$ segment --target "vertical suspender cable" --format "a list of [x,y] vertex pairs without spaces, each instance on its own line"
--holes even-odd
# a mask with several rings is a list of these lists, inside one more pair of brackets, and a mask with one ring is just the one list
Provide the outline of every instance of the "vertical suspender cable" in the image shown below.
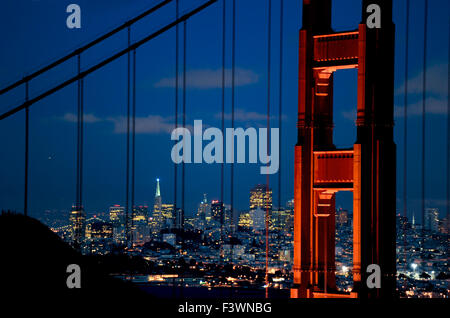
[[[186,38],[187,22],[185,19],[183,26],[183,84],[182,89],[183,93],[182,98],[182,109],[183,113],[182,118],[182,124],[183,128],[186,128]],[[182,166],[182,194],[181,192],[182,198],[182,203],[180,223],[180,228],[183,233],[184,231],[184,226],[185,204],[185,163],[183,159]],[[182,272],[181,277],[181,297],[183,297],[184,277],[184,272]],[[183,146],[185,141],[183,140]]]
[[[269,152],[270,128],[270,100],[271,96],[270,94],[271,54],[271,0],[268,0],[268,46],[267,75],[268,73],[267,80],[267,152],[267,156]],[[265,204],[266,208],[265,225],[265,243],[266,247],[265,264],[265,283],[266,287],[265,292],[265,298],[268,298],[268,276],[269,238],[269,206],[267,200],[269,189],[269,173],[266,176],[266,185]]]
[[[127,57],[127,131],[126,154],[126,208],[125,206],[126,211],[127,219],[129,214],[129,183],[130,149],[130,52],[128,52]],[[128,36],[128,48],[130,45],[130,27],[127,28]],[[133,222],[133,216],[134,212],[132,208],[131,215],[131,222]],[[133,242],[132,233],[131,235],[131,245]],[[128,223],[127,225],[127,234],[128,232]],[[128,234],[127,237],[128,239]]]
[[450,79],[450,29],[449,27],[448,50],[448,75],[447,80],[448,84],[447,99],[448,97],[447,104],[447,194],[446,198],[447,203],[446,224],[446,229],[448,234],[450,222]]
[[[29,163],[28,165],[29,159],[29,108],[27,105],[25,113],[25,170],[24,191],[24,215],[27,216],[28,214],[28,169]],[[29,99],[29,82],[27,81],[25,85],[26,93],[25,91],[25,95],[26,103]]]
[[[78,93],[77,120],[77,169],[76,192],[76,202],[75,206],[76,212],[76,229],[74,232],[74,241],[78,249],[82,232],[82,228],[79,225],[81,215],[83,212],[82,198],[81,191],[82,175],[82,143],[83,113],[83,92],[82,90],[83,84],[81,77],[78,81]],[[77,59],[78,75],[80,75],[81,71],[81,57],[78,53]]]
[[[232,13],[232,57],[231,92],[231,128],[234,129],[235,111],[235,52],[236,24],[236,0],[233,0]],[[230,188],[230,221],[233,222],[234,214],[233,209],[234,211],[234,156],[231,163]],[[223,201],[221,209],[223,215],[225,207]]]
[[83,161],[84,139],[84,78],[81,78],[80,85],[80,188],[79,192],[80,200],[80,206],[83,211],[83,213],[85,213],[83,205]]
[[[178,76],[179,70],[179,40],[178,42],[179,34],[179,26],[180,25],[176,24],[175,29],[176,33],[175,56],[175,95],[175,130],[178,126],[178,84],[179,80]],[[174,205],[173,210],[175,218],[175,226],[177,227],[179,222],[179,218],[177,208],[177,187],[178,183],[177,178],[178,167],[176,163],[174,163]],[[176,20],[178,20],[179,14],[179,2],[180,1],[176,0]]]
[[[178,126],[178,98],[179,76],[179,24],[177,23],[175,27],[175,87],[175,130]],[[174,197],[173,210],[175,222],[175,228],[177,228],[180,222],[178,213],[177,202],[177,198],[178,176],[177,177],[178,169],[178,165],[174,162]],[[175,13],[177,21],[179,17],[179,0],[176,0],[175,7],[176,5]],[[173,285],[174,289],[175,294],[175,281]],[[173,142],[176,143],[176,141]]]
[[[76,170],[76,191],[75,208],[78,209],[80,204],[79,187],[80,189],[80,87],[81,87],[80,83],[81,83],[80,79],[78,79],[77,86],[77,149]],[[78,70],[78,76],[80,73],[80,55],[77,56]]]
[[[222,17],[222,80],[221,87],[222,91],[221,102],[221,132],[225,131],[224,122],[225,98],[225,53],[226,37],[225,39],[226,33],[226,0],[223,0]],[[222,160],[221,167],[221,177],[220,175],[221,180],[220,191],[220,202],[224,203],[224,163]],[[221,241],[223,241],[223,226],[221,223]],[[222,154],[225,154],[224,148],[224,144],[222,144]]]
[[[282,122],[282,88],[283,66],[283,29],[284,7],[284,0],[280,0],[280,40],[279,55],[280,53],[279,62],[279,114],[278,119],[279,133],[279,137],[278,139],[280,155],[278,175],[278,209],[280,212],[281,206],[281,186],[282,172],[281,168],[282,164]],[[280,222],[277,223],[280,224]]]
[[423,63],[423,76],[422,99],[422,167],[421,165],[422,173],[422,201],[421,199],[422,207],[422,250],[423,252],[424,237],[425,215],[425,172],[426,164],[425,166],[426,154],[426,100],[426,75],[427,43],[427,30],[428,8],[428,0],[425,0],[424,17],[424,40]]
[[[407,116],[408,78],[408,60],[409,56],[408,52],[409,44],[409,12],[410,0],[406,0],[406,25],[405,38],[406,42],[405,47],[405,67],[404,90],[404,138],[403,143],[404,143],[403,166],[403,215],[406,221],[407,215],[407,155],[407,140],[408,142],[407,133],[408,133],[407,126]],[[406,230],[405,225],[403,229],[404,245],[406,248]],[[405,263],[407,267],[406,253],[405,249]]]
[[[183,30],[183,89],[182,101],[183,111],[183,115],[182,119],[183,123],[183,128],[187,127],[186,126],[186,37],[187,21],[184,21]],[[183,159],[182,166],[182,199],[181,224],[180,223],[181,229],[184,229],[185,204],[185,163]],[[184,144],[184,138],[183,141]]]
[[135,133],[136,111],[136,50],[133,50],[132,69],[133,78],[132,81],[132,150],[131,173],[131,205],[133,211],[135,208],[135,154],[136,150],[135,143]]

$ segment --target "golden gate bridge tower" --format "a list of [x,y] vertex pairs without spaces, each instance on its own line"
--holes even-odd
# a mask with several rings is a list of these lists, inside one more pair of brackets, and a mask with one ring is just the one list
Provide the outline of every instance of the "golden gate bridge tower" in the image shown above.
[[[303,25],[299,35],[298,123],[298,141],[295,147],[295,177],[294,202],[295,206],[294,245],[294,285],[291,291],[291,298],[384,298],[395,295],[396,256],[395,251],[395,226],[396,148],[393,138],[394,39],[395,29],[392,19],[392,0],[362,0],[362,20],[355,31],[334,32],[331,27],[331,0],[303,0]],[[356,122],[357,136],[352,149],[337,149],[333,143],[333,73],[340,69],[357,68],[357,117]],[[335,196],[338,191],[352,191],[353,198],[353,290],[347,293],[337,291],[335,280]],[[366,271],[371,263],[380,267],[380,288],[369,288],[366,282],[371,272]],[[371,29],[365,22],[372,15],[367,6],[378,5],[381,24]]]

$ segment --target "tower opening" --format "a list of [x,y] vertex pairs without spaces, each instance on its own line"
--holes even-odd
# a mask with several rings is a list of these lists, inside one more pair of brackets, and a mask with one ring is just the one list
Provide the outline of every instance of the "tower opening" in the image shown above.
[[354,143],[356,140],[356,116],[357,94],[357,69],[353,68],[354,69],[342,69],[333,73],[333,107],[334,105],[333,120],[334,127],[333,132],[333,144],[339,149],[352,148]]
[[335,253],[336,275],[336,290],[344,292],[350,292],[353,288],[353,276],[352,272],[353,268],[353,193],[350,191],[342,191],[336,193],[336,211],[335,228],[336,238]]

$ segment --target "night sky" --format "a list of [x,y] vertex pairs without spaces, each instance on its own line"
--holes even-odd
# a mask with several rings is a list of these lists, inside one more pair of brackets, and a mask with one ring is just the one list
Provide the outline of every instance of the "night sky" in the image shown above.
[[[13,82],[96,38],[159,2],[152,0],[75,0],[3,0],[0,5],[0,88]],[[172,144],[170,133],[174,125],[175,27],[139,48],[136,54],[136,204],[153,204],[156,178],[160,177],[163,202],[173,202],[174,170],[170,155]],[[88,213],[106,211],[111,204],[125,204],[127,81],[127,55],[86,77],[85,81],[84,109],[85,117],[83,205]],[[69,210],[75,199],[77,87],[75,83],[33,105],[30,114],[29,215],[39,217],[46,209]],[[442,216],[446,210],[446,170],[449,4],[446,0],[429,0],[426,108],[426,206],[440,208]],[[192,126],[195,119],[202,119],[205,126],[220,127],[222,46],[222,0],[193,17],[187,23],[186,124]],[[265,127],[267,103],[267,0],[236,0],[236,127]],[[414,213],[419,220],[421,192],[421,125],[423,52],[423,0],[411,0],[409,49],[408,140],[408,214]],[[281,165],[282,183],[281,204],[293,197],[293,153],[296,137],[298,49],[298,31],[301,27],[301,0],[285,0],[283,62],[283,100]],[[23,211],[25,115],[22,111],[0,122],[0,208]],[[394,1],[393,15],[396,26],[395,70],[395,141],[397,145],[397,210],[403,211],[403,155],[405,47],[405,0]],[[351,147],[355,140],[356,98],[356,69],[335,72],[334,101],[335,143],[339,147]],[[206,192],[209,199],[218,199],[220,195],[220,164],[187,164],[186,169],[186,214],[192,214]],[[273,0],[272,10],[271,127],[278,127],[279,91],[279,1]],[[235,164],[235,207],[237,211],[248,209],[249,190],[257,183],[265,183],[267,176],[259,175],[259,164]],[[333,27],[336,31],[356,29],[361,17],[361,3],[353,0],[334,0],[333,5]],[[81,56],[83,70],[127,46],[127,32],[123,31]],[[132,43],[173,20],[175,13],[175,4],[170,4],[132,27]],[[31,97],[74,75],[77,59],[73,59],[29,84]],[[227,14],[225,127],[231,127],[231,0],[227,0]],[[66,24],[66,6],[75,2],[81,6],[81,29],[67,29]],[[0,98],[0,113],[24,101],[24,85]],[[225,203],[230,203],[230,166],[225,165]],[[270,186],[274,192],[274,205],[278,204],[278,174],[270,176]],[[180,0],[180,8],[183,12],[204,2],[196,0]],[[351,210],[351,196],[339,194],[337,205]],[[180,25],[180,72],[182,69],[183,25]],[[180,111],[182,94],[180,89]]]

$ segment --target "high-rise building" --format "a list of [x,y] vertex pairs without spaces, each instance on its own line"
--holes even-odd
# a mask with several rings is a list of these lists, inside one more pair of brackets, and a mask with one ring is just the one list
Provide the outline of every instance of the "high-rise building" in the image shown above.
[[125,220],[125,211],[124,207],[121,206],[117,204],[112,206],[109,209],[109,217],[110,221],[113,225],[118,226],[121,224],[124,224]]
[[250,228],[252,225],[252,221],[248,212],[244,212],[240,214],[239,219],[238,225],[243,228]]
[[225,221],[224,218],[224,207],[223,202],[221,202],[217,200],[212,200],[211,203],[211,218],[221,224]]
[[152,232],[157,235],[162,229],[169,228],[173,228],[175,224],[175,220],[174,205],[172,204],[163,203],[160,188],[160,180],[158,177],[156,180],[156,188],[154,201],[153,212],[151,222]]
[[270,229],[273,230],[284,232],[290,232],[290,229],[292,221],[293,213],[292,215],[291,210],[288,210],[283,208],[279,208],[272,211],[270,222]]
[[266,212],[268,212],[264,210],[260,207],[256,207],[258,208],[253,209],[249,212],[251,220],[252,226],[253,231],[260,232],[264,231],[265,230],[265,226]]
[[[113,227],[113,235],[114,241],[118,242],[116,243],[121,243],[125,242],[126,238],[125,229],[125,207],[119,205],[119,204],[115,204],[109,208],[109,220],[111,223]],[[132,223],[128,219],[129,224]]]
[[197,213],[197,218],[202,221],[206,220],[211,217],[211,205],[208,203],[206,194],[204,194],[204,198],[199,205]]
[[288,216],[287,218],[287,222],[286,226],[287,226],[289,232],[293,233],[294,229],[294,199],[290,199],[292,200],[287,201],[285,211]]
[[339,209],[336,214],[337,222],[337,224],[342,225],[346,225],[348,222],[348,212],[347,210]]
[[184,211],[180,208],[176,208],[176,210],[174,214],[175,218],[175,220],[174,227],[178,229],[182,229],[184,226]]
[[148,220],[149,222],[148,211],[148,206],[143,205],[133,207],[131,230],[131,239],[133,243],[138,245],[146,242],[150,240],[149,231],[149,227]]
[[429,208],[425,209],[425,229],[435,232],[439,231],[439,213],[438,209],[434,208]]
[[132,232],[132,238],[133,244],[137,245],[141,245],[149,241],[150,241],[150,229],[148,225],[142,223],[138,223],[133,225]]
[[71,228],[72,236],[72,240],[77,243],[81,243],[84,239],[85,235],[86,215],[84,210],[82,206],[74,205],[72,208],[69,218],[69,220]]
[[225,231],[225,235],[228,235],[234,233],[236,226],[234,220],[234,214],[230,204],[223,204],[223,209],[224,213],[223,222],[224,227],[223,228]]
[[[113,227],[113,236],[114,240],[118,243],[122,243],[126,240],[125,227],[125,209],[124,207],[117,204],[115,204],[109,208],[109,220]],[[130,221],[129,219],[129,223],[131,223]]]
[[439,223],[439,232],[443,234],[450,234],[450,218],[447,216],[446,215]]
[[133,218],[133,224],[144,224],[144,225],[148,224],[148,206],[141,205],[133,208],[133,215],[132,220]]
[[257,209],[255,208],[259,207],[264,210],[269,210],[269,214],[272,210],[272,190],[265,185],[263,184],[259,184],[250,190],[250,210]]
[[113,227],[112,223],[106,222],[100,219],[95,220],[94,218],[94,220],[90,220],[90,222],[87,222],[86,227],[86,238],[89,239],[109,239],[113,238]]
[[173,228],[175,223],[174,206],[173,204],[162,203],[161,206],[162,224],[162,228]]
[[162,199],[160,189],[159,178],[157,178],[156,181],[156,189],[155,193],[153,211],[153,215],[152,213],[153,220],[156,224],[157,227],[160,227],[162,223]]

